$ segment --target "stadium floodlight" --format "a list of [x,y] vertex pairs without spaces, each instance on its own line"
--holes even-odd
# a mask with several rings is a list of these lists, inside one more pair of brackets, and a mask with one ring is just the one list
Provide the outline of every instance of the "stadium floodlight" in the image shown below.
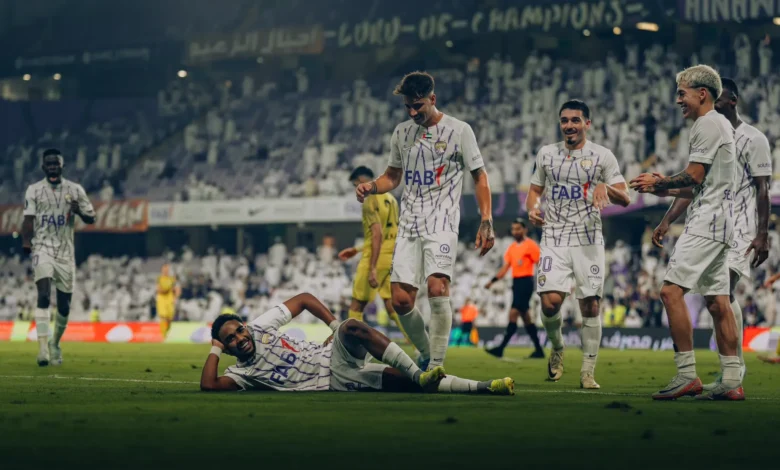
[[780,26],[780,17],[774,17],[773,20],[773,24],[779,26]]
[[445,44],[447,46],[445,47],[452,48],[453,46],[453,42],[451,40],[447,40]]
[[645,31],[655,32],[659,31],[659,27],[658,24],[650,22],[640,22],[636,24],[637,29]]
[[56,81],[62,80],[61,79],[62,77],[60,73],[56,73],[53,75],[53,79]]
[[24,74],[22,78],[23,78],[24,81],[30,81],[31,79],[31,75],[29,74]]
[[616,35],[621,35],[622,33],[622,29],[620,27],[616,26],[613,29],[613,33]]
[[179,70],[177,74],[179,78],[186,78],[188,74],[188,72],[187,71],[182,69],[183,70]]

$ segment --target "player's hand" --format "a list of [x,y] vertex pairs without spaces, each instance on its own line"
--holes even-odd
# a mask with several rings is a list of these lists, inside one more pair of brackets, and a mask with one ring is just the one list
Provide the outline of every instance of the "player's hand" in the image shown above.
[[529,219],[534,226],[542,227],[545,223],[541,213],[541,209],[535,208],[528,212]]
[[355,190],[356,191],[356,195],[358,202],[363,203],[365,199],[368,195],[376,193],[376,183],[372,181],[373,182],[362,183],[357,186]]
[[767,260],[769,252],[769,242],[767,234],[758,234],[746,251],[745,256],[750,256],[751,251],[755,251],[755,255],[751,263],[752,268],[756,268]]
[[652,236],[652,242],[655,246],[659,248],[663,248],[663,240],[665,236],[669,229],[669,225],[663,220],[654,230]]
[[219,341],[215,339],[213,339],[212,342],[212,346],[218,347],[219,348],[223,351],[225,350],[225,346]]
[[334,334],[332,334],[323,342],[323,346],[326,346],[332,342],[334,337]]
[[655,194],[656,192],[655,185],[660,178],[661,180],[661,175],[656,173],[652,174],[648,173],[644,173],[631,180],[629,186],[633,189],[640,193],[650,193]]
[[340,252],[339,251],[338,258],[342,261],[346,261],[350,259],[355,256],[358,252],[358,251],[355,247],[351,247],[345,249]]
[[70,210],[73,214],[80,215],[81,213],[79,202],[76,200],[72,200],[70,203]]
[[378,286],[377,276],[377,272],[376,268],[374,268],[369,270],[368,278],[368,282],[371,288],[377,288]]
[[495,242],[495,237],[493,227],[492,220],[483,220],[480,225],[476,239],[475,248],[480,250],[480,256],[483,256],[491,250]]
[[607,189],[607,185],[605,183],[601,183],[596,186],[593,195],[593,205],[596,209],[600,211],[607,207],[610,203]]

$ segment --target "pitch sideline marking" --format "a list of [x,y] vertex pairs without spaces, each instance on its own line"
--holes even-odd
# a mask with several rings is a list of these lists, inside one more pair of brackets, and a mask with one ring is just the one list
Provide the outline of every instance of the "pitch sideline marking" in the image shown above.
[[[183,384],[192,385],[199,384],[199,382],[187,381],[177,381],[155,380],[114,378],[80,377],[54,375],[36,376],[14,375],[0,375],[0,378],[9,379],[50,379],[73,380],[114,382],[137,383],[168,384]],[[640,397],[648,398],[649,394],[633,393],[627,393],[596,391],[576,390],[575,389],[567,390],[523,389],[515,389],[516,393],[521,394],[525,393],[530,394],[575,394],[625,397]],[[748,396],[746,400],[776,401],[780,401],[780,398],[770,397],[760,397]]]

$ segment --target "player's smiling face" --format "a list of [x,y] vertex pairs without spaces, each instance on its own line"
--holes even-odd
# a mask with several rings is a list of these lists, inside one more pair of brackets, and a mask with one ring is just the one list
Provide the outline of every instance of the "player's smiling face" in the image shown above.
[[245,358],[250,356],[255,353],[255,346],[254,339],[251,334],[249,328],[244,324],[234,320],[226,322],[219,331],[220,342],[225,346],[225,352],[233,356],[240,358]]
[[559,121],[562,134],[568,147],[576,147],[584,141],[586,131],[590,128],[591,121],[584,117],[581,110],[567,109],[563,109],[560,114]]
[[60,182],[62,173],[62,165],[59,156],[55,155],[47,155],[43,160],[42,167],[47,179],[51,183],[56,184]]
[[404,104],[410,118],[418,125],[422,125],[428,121],[433,115],[433,109],[435,108],[436,98],[436,94],[432,94],[426,98],[415,99],[405,96],[404,99]]
[[685,119],[698,116],[698,111],[703,100],[703,95],[707,93],[701,89],[679,86],[677,90],[677,96],[676,103],[681,109]]

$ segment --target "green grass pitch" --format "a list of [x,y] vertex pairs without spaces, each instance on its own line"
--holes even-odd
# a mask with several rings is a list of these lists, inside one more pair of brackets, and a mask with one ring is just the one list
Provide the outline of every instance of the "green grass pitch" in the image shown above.
[[[35,363],[36,344],[0,343],[0,468],[143,468],[330,468],[394,469],[613,468],[779,468],[780,451],[773,443],[780,430],[780,367],[760,363],[749,353],[745,403],[679,401],[656,403],[648,395],[666,384],[674,372],[672,352],[601,351],[595,377],[603,388],[595,393],[579,391],[580,351],[567,350],[564,378],[558,383],[545,382],[546,361],[521,360],[529,351],[515,348],[508,353],[516,362],[499,361],[474,348],[450,348],[447,359],[447,372],[476,380],[509,376],[516,380],[517,396],[407,395],[368,393],[200,393],[197,384],[209,346],[64,343],[65,365],[40,369]],[[715,352],[698,351],[698,372],[705,382],[711,381],[718,366]],[[220,370],[234,362],[223,356]]]

